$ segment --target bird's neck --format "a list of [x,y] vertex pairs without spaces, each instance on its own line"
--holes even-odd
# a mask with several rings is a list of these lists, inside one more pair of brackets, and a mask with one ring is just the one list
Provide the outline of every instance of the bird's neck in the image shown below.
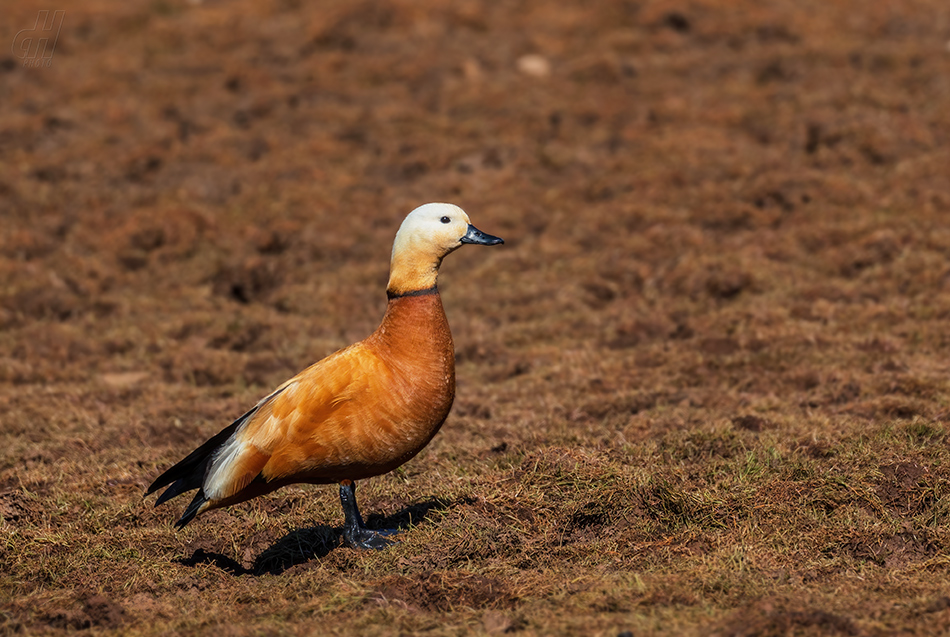
[[395,366],[403,366],[412,375],[422,377],[433,373],[437,379],[451,377],[454,384],[454,347],[449,327],[437,289],[433,288],[390,297],[386,313],[378,329],[368,340],[371,346],[381,352],[389,363]]
[[421,293],[428,290],[436,290],[438,270],[442,259],[419,253],[396,252],[392,257],[390,278],[387,290],[388,297],[392,298]]

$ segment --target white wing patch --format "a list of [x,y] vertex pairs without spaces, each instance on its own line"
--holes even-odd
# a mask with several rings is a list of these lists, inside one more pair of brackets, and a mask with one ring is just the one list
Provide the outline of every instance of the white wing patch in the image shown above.
[[217,452],[210,466],[202,487],[206,498],[213,501],[229,496],[229,483],[232,476],[233,466],[248,449],[248,444],[239,440],[236,434],[230,438]]
[[[272,393],[260,400],[253,410],[247,414],[247,418],[233,434],[215,453],[206,473],[202,487],[206,498],[210,501],[221,499],[234,494],[238,489],[234,489],[233,483],[235,466],[239,465],[242,456],[251,451],[252,444],[242,439],[242,433],[261,407],[278,395],[289,389],[293,391],[296,386],[293,378]],[[247,485],[240,485],[241,489]]]

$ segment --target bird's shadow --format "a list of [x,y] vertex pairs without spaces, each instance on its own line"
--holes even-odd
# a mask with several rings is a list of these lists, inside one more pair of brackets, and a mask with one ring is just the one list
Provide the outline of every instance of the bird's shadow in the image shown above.
[[[201,564],[211,564],[235,576],[248,575],[280,574],[292,567],[325,557],[342,544],[342,527],[318,526],[293,530],[264,550],[255,558],[253,566],[247,568],[229,556],[199,548],[189,557],[174,560],[182,565],[192,567]],[[373,529],[394,529],[402,531],[426,518],[431,511],[439,511],[453,506],[456,502],[440,498],[432,498],[406,507],[389,517],[375,514],[366,517],[366,527]]]

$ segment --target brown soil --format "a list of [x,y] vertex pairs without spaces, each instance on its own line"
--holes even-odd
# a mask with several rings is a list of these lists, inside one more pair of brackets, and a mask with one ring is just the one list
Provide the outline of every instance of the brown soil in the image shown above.
[[[250,634],[851,635],[935,634],[950,631],[950,449],[950,9],[944,0],[893,2],[612,1],[579,3],[204,1],[94,2],[61,7],[29,1],[4,6],[0,44],[20,44],[41,10],[66,9],[50,64],[26,67],[17,46],[0,50],[0,634]],[[390,244],[403,215],[420,203],[442,200],[461,204],[481,229],[506,238],[505,247],[462,250],[446,259],[440,282],[458,353],[458,399],[445,428],[422,455],[392,474],[360,484],[361,503],[371,525],[401,527],[400,544],[367,554],[340,547],[341,512],[333,488],[296,487],[203,517],[180,533],[171,527],[184,503],[155,509],[141,494],[153,478],[297,370],[372,331],[383,313]]]

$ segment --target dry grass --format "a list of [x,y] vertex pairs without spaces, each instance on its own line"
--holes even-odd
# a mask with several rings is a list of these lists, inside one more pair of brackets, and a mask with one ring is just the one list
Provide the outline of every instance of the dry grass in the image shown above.
[[[0,58],[0,574],[0,633],[49,635],[84,629],[101,634],[586,634],[857,635],[936,634],[950,629],[950,492],[948,318],[950,314],[950,11],[939,1],[822,4],[671,2],[550,4],[401,2],[309,4],[284,1],[87,3],[70,7],[50,68],[26,69],[13,57]],[[443,297],[457,342],[459,388],[456,408],[442,432],[417,460],[359,488],[369,523],[402,526],[401,543],[382,553],[357,552],[339,546],[340,509],[333,489],[298,487],[208,516],[176,534],[176,508],[155,509],[140,496],[153,477],[302,366],[372,331],[383,310],[389,243],[404,213],[431,199],[458,202],[481,229],[506,238],[505,248],[453,253],[443,266]],[[4,15],[0,42],[10,42],[46,5],[21,1]],[[525,76],[516,61],[531,52],[549,59],[550,77]]]

